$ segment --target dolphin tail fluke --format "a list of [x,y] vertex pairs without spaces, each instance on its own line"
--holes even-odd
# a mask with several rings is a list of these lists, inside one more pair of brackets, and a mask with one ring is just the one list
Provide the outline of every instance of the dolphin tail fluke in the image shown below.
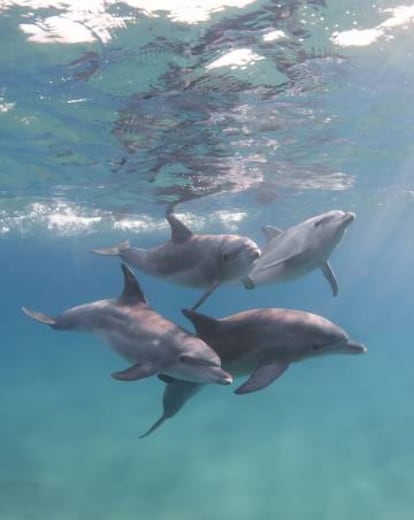
[[24,314],[30,318],[36,321],[46,324],[50,326],[54,326],[56,324],[56,320],[53,318],[43,313],[37,312],[29,309],[23,306],[21,308]]
[[119,256],[124,250],[129,249],[130,249],[130,242],[127,240],[124,241],[114,246],[108,248],[94,249],[90,250],[90,252],[95,254],[107,256]]

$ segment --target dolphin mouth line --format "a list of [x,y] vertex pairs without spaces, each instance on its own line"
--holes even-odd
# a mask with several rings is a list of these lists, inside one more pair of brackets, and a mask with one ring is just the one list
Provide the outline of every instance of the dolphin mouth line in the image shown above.
[[337,342],[330,345],[330,353],[347,354],[362,354],[367,352],[368,350],[365,345],[349,340],[342,340]]
[[211,360],[198,358],[195,358],[187,354],[182,354],[180,357],[180,362],[182,362],[192,366],[201,367],[208,367],[221,368],[221,364],[220,361]]

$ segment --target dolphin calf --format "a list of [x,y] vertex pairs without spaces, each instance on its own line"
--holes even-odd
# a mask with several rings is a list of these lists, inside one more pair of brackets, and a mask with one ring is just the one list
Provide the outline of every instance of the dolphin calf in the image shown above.
[[152,276],[163,278],[171,282],[195,288],[207,288],[205,292],[195,304],[192,309],[199,307],[214,290],[223,282],[235,282],[244,278],[249,272],[253,262],[260,254],[260,249],[250,238],[237,235],[229,235],[195,234],[182,223],[174,213],[167,212],[166,217],[171,229],[171,238],[165,244],[149,249],[135,248],[127,241],[113,247],[102,249],[95,249],[90,252],[102,255],[114,255],[119,256],[129,264]]
[[[221,358],[223,368],[236,376],[249,375],[248,379],[234,392],[237,394],[245,394],[263,389],[281,376],[292,363],[311,358],[332,354],[360,354],[366,352],[366,348],[361,344],[353,342],[341,328],[321,316],[297,310],[270,308],[248,310],[220,319],[215,319],[191,310],[183,310],[184,315],[191,320],[199,337],[212,347]],[[202,385],[166,378],[161,378],[167,382],[163,398],[163,415],[142,437],[150,434],[167,419],[175,415],[193,395],[203,387]]]
[[265,226],[263,229],[268,241],[262,252],[261,256],[256,259],[249,274],[243,281],[245,288],[251,289],[259,285],[278,283],[298,278],[319,267],[330,284],[334,297],[338,292],[338,284],[334,273],[328,261],[329,256],[343,237],[347,228],[355,218],[355,213],[334,210],[308,219],[284,231],[270,226]]
[[93,333],[110,344],[120,355],[133,364],[128,369],[111,374],[115,379],[126,381],[137,380],[161,373],[174,378],[199,383],[211,383],[228,384],[232,382],[232,377],[222,369],[219,357],[205,342],[172,323],[150,308],[138,282],[129,268],[123,264],[124,286],[122,294],[118,298],[96,301],[71,308],[54,317],[22,307],[23,312],[29,317],[47,325],[56,330],[70,330]]

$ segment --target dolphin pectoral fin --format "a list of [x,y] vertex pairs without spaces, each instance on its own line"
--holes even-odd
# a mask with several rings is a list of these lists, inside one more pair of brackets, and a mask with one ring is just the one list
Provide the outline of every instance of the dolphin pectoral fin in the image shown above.
[[210,288],[208,288],[194,305],[191,309],[192,310],[196,310],[212,293],[220,284],[220,281],[214,281]]
[[46,324],[52,327],[56,324],[56,320],[53,318],[43,313],[37,312],[22,306],[21,309],[25,315],[36,321]]
[[161,426],[167,418],[165,415],[163,415],[143,434],[139,435],[139,438],[145,438]]
[[338,284],[334,273],[328,261],[327,261],[322,265],[321,269],[323,274],[329,283],[331,287],[333,294],[333,296],[337,296],[338,292]]
[[283,258],[281,259],[276,261],[269,264],[267,264],[260,268],[260,271],[271,269],[287,261],[287,258]]
[[259,366],[253,373],[249,379],[238,388],[235,391],[236,394],[244,394],[253,392],[264,388],[270,384],[278,378],[287,370],[289,363],[273,363]]
[[119,256],[122,251],[130,248],[130,242],[126,240],[114,246],[106,248],[94,249],[90,250],[89,252],[100,255],[109,256]]
[[278,228],[268,225],[264,226],[263,226],[262,230],[268,242],[284,233],[284,231]]
[[159,374],[158,377],[160,380],[166,383],[172,383],[176,381],[173,377],[163,374]]
[[244,286],[244,288],[250,290],[255,288],[255,285],[252,279],[248,276],[246,278],[242,279],[242,282]]
[[153,375],[158,372],[158,368],[151,365],[138,363],[122,371],[111,373],[112,377],[117,380],[124,381],[132,381],[142,379]]
[[300,266],[303,262],[304,261],[304,257],[303,253],[297,253],[299,254],[294,254],[283,258],[269,264],[265,265],[264,266],[260,268],[260,271],[274,268],[283,263],[287,264],[287,266],[292,267],[296,267]]
[[163,398],[163,414],[144,434],[140,435],[140,439],[146,437],[162,425],[165,420],[171,418],[176,415],[190,398],[203,388],[204,385],[180,380],[175,380],[171,383],[168,383],[165,388]]

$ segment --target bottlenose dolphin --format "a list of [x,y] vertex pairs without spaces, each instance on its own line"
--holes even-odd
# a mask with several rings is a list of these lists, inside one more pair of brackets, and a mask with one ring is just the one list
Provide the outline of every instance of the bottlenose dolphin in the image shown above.
[[116,380],[129,381],[140,379],[161,373],[176,378],[192,382],[228,384],[232,382],[232,377],[223,370],[218,355],[205,342],[169,321],[150,308],[143,292],[132,272],[126,265],[122,264],[124,279],[124,287],[120,298],[95,301],[68,309],[54,318],[22,307],[23,312],[29,317],[47,325],[56,330],[70,330],[93,333],[110,344],[121,356],[134,364],[125,370],[111,374]]
[[171,282],[195,288],[208,288],[192,308],[197,309],[221,282],[235,282],[242,279],[249,273],[252,263],[260,254],[260,249],[250,238],[231,234],[227,235],[195,234],[182,223],[173,212],[167,212],[166,218],[171,228],[171,239],[159,246],[149,249],[131,247],[129,241],[125,241],[113,247],[102,249],[95,249],[90,252],[102,255],[114,255],[119,256],[129,264],[152,276],[163,278]]
[[[199,337],[212,347],[221,358],[223,368],[236,376],[250,375],[247,381],[235,390],[235,394],[244,394],[260,390],[269,385],[283,374],[291,363],[328,354],[359,354],[367,351],[363,345],[351,341],[343,329],[321,316],[297,310],[270,308],[248,310],[220,319],[215,319],[190,310],[183,310],[184,315],[191,320]],[[163,415],[142,437],[151,433],[167,419],[175,415],[184,405],[203,385],[161,377],[167,383],[163,398]]]
[[268,241],[262,252],[261,256],[256,259],[249,274],[243,281],[246,288],[251,289],[259,285],[278,283],[301,277],[311,271],[320,268],[330,285],[334,296],[338,294],[338,284],[334,273],[328,261],[329,256],[343,237],[347,228],[355,218],[355,213],[334,210],[310,218],[284,231],[270,226],[265,226],[263,229]]

